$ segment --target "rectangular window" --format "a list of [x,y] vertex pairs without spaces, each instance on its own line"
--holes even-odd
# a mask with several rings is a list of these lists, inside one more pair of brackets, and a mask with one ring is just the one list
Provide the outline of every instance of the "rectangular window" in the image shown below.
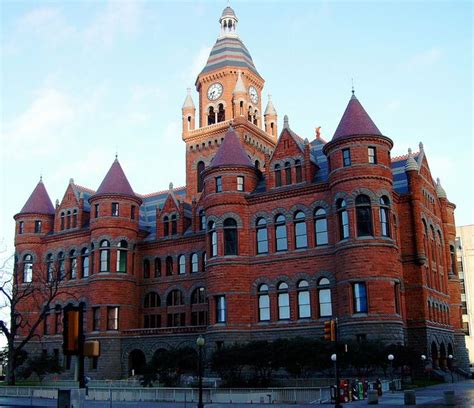
[[394,288],[394,294],[395,308],[395,312],[396,314],[400,314],[400,283],[395,283]]
[[185,326],[185,313],[169,313],[167,316],[167,327],[174,327]]
[[98,218],[99,216],[99,204],[95,204],[94,209],[94,218]]
[[376,148],[374,147],[368,147],[368,162],[371,164],[375,164],[377,163],[376,152]]
[[343,166],[346,167],[351,165],[351,162],[350,149],[342,149],[343,162]]
[[134,220],[136,216],[135,211],[136,213],[136,206],[132,205],[131,208],[131,219]]
[[463,332],[464,332],[466,336],[470,336],[469,324],[468,322],[464,322],[462,323],[463,327]]
[[221,176],[219,176],[215,178],[215,187],[216,193],[222,192],[222,180]]
[[41,233],[42,222],[40,220],[36,220],[35,223],[35,233]]
[[112,216],[117,217],[119,216],[119,203],[117,203],[113,202],[112,205]]
[[244,177],[242,176],[237,176],[237,191],[244,191]]
[[119,307],[115,306],[109,306],[107,309],[107,330],[118,330],[119,328]]
[[224,295],[219,295],[221,296],[216,296],[216,322],[218,323],[222,323],[226,322],[226,300]]
[[354,313],[367,313],[368,310],[367,305],[367,298],[366,283],[353,283],[353,307]]
[[22,221],[19,222],[18,232],[19,234],[23,234],[24,230],[24,222]]
[[331,289],[327,288],[329,289],[320,289],[318,290],[319,302],[319,316],[322,317],[327,317],[332,316],[332,308],[331,293]]
[[93,318],[93,324],[92,331],[100,331],[100,307],[94,307],[92,308]]

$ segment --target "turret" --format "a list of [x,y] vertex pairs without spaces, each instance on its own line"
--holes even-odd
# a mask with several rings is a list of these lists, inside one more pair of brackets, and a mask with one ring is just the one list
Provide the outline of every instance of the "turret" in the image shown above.
[[187,90],[187,95],[182,107],[182,114],[183,138],[191,130],[195,130],[195,113],[196,109],[191,95],[191,90],[189,87]]
[[272,100],[271,95],[268,95],[268,100],[266,108],[264,113],[265,131],[272,136],[275,140],[276,142],[278,132],[277,127],[277,113],[272,102]]
[[247,91],[244,83],[242,79],[242,74],[241,70],[238,70],[238,76],[233,92],[233,118],[244,116],[247,109]]

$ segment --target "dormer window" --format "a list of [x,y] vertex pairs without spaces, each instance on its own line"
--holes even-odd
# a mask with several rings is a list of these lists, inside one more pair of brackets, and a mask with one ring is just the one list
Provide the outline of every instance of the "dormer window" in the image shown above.
[[292,184],[291,167],[290,163],[288,162],[286,162],[285,165],[285,169],[286,185],[288,185]]
[[244,191],[244,177],[242,176],[237,176],[237,191]]
[[276,187],[280,187],[282,185],[281,168],[279,164],[275,165],[275,183]]
[[376,154],[376,148],[374,147],[368,147],[368,160],[369,164],[375,164],[377,163]]
[[42,222],[40,220],[36,220],[35,223],[35,233],[41,233]]
[[23,234],[24,232],[24,223],[25,222],[21,221],[20,220],[18,230],[18,234]]
[[65,229],[65,214],[63,211],[60,216],[61,217],[60,224],[60,229],[63,230]]
[[176,215],[172,215],[171,218],[171,234],[173,235],[177,234],[177,219]]
[[351,164],[351,162],[350,149],[342,149],[343,162],[343,166],[346,167],[350,166]]
[[112,205],[112,216],[117,217],[119,216],[119,203],[113,202]]
[[222,178],[223,177],[219,176],[215,178],[215,189],[216,193],[218,193],[222,192]]
[[94,209],[94,218],[98,218],[99,216],[99,204],[95,204]]
[[77,211],[78,210],[74,209],[72,215],[72,228],[76,228],[77,226]]
[[165,216],[163,220],[163,225],[164,229],[163,230],[164,236],[168,236],[169,234],[169,220],[168,216]]
[[296,182],[297,183],[301,183],[302,181],[302,171],[301,162],[300,160],[296,160],[295,163]]
[[133,221],[136,217],[136,206],[132,205],[131,208],[131,215],[130,217]]

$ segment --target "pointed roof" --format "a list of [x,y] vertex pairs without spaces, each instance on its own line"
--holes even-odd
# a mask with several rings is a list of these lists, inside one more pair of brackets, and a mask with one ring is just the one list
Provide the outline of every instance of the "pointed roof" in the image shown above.
[[277,115],[277,113],[272,102],[272,98],[271,95],[268,95],[268,100],[267,105],[265,110],[264,115]]
[[236,18],[236,15],[234,11],[230,6],[226,6],[222,13],[221,18],[221,19],[227,17],[232,17]]
[[182,107],[182,109],[189,108],[190,108],[194,109],[195,107],[191,94],[191,88],[187,88],[187,95]]
[[136,196],[117,158],[116,158],[106,175],[99,187],[95,195],[104,194],[118,194],[123,195]]
[[211,167],[226,166],[238,165],[241,166],[248,166],[253,167],[253,166],[238,137],[231,125],[226,133],[223,141],[211,163]]
[[332,140],[340,139],[344,137],[360,135],[370,135],[383,136],[379,130],[354,94],[353,94],[349,101],[345,111],[336,130]]
[[20,212],[20,214],[31,213],[54,215],[55,211],[54,207],[41,178],[40,180]]
[[233,92],[234,95],[240,93],[246,94],[247,92],[247,91],[243,82],[242,78],[242,74],[241,70],[238,70],[238,78],[235,86]]

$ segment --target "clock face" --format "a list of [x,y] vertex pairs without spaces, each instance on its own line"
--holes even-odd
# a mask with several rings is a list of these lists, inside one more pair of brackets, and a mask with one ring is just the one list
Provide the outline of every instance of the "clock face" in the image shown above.
[[223,86],[219,83],[213,83],[208,89],[207,95],[209,100],[213,100],[211,101],[218,99],[222,94],[223,90]]
[[252,102],[252,103],[257,104],[258,100],[258,93],[255,87],[251,86],[249,88],[249,95]]

